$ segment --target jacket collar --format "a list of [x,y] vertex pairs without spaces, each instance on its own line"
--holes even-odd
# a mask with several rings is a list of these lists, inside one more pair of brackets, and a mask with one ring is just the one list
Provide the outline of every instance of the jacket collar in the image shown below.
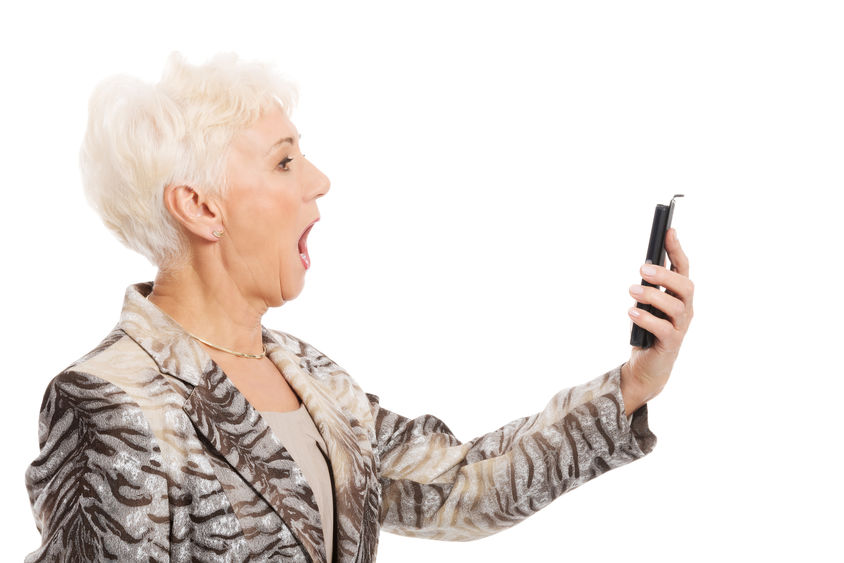
[[153,282],[144,282],[131,285],[126,289],[123,307],[117,328],[122,329],[152,357],[161,372],[177,378],[193,386],[197,385],[205,374],[213,369],[213,361],[200,345],[177,323],[146,297],[152,292]]
[[[311,488],[287,450],[275,437],[264,420],[205,351],[179,324],[146,298],[152,291],[153,281],[128,286],[118,326],[152,357],[160,371],[191,385],[183,409],[192,421],[195,428],[264,499],[279,515],[308,552],[313,561],[326,561],[320,517]],[[354,460],[362,457],[361,444],[352,431],[348,416],[338,407],[327,386],[302,369],[301,356],[287,347],[269,330],[262,326],[262,333],[268,356],[302,400],[326,443],[330,464],[335,470],[335,521],[345,524],[336,527],[334,544],[339,549],[341,545],[356,549],[361,539],[363,512],[361,489],[367,490],[369,473]],[[352,473],[337,476],[337,468],[342,468],[341,473]]]

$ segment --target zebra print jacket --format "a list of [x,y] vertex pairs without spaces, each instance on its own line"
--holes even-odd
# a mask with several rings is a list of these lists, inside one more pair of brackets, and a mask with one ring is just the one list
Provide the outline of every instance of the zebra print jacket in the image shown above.
[[626,418],[620,390],[620,366],[591,381],[557,393],[542,411],[467,442],[460,442],[442,421],[428,414],[411,420],[382,408],[376,395],[366,394],[342,368],[308,344],[288,334],[262,328],[267,354],[305,404],[326,444],[335,504],[334,553],[326,555],[319,512],[311,489],[301,471],[264,420],[197,343],[183,329],[146,298],[153,288],[151,281],[128,287],[119,323],[97,347],[64,370],[49,383],[42,403],[39,425],[40,454],[26,470],[26,483],[42,544],[25,561],[209,561],[374,562],[380,529],[411,536],[447,540],[469,540],[487,536],[522,521],[569,489],[649,453],[657,441],[647,426],[647,406]]

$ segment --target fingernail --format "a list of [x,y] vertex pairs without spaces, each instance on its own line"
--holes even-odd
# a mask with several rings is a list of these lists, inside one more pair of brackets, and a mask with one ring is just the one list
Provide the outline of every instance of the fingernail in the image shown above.
[[635,295],[639,295],[643,294],[643,287],[640,285],[634,285],[630,286],[630,292]]
[[629,314],[632,316],[636,317],[640,317],[640,313],[637,308],[633,308],[629,309]]
[[642,268],[642,273],[646,275],[653,275],[657,272],[654,266],[646,264]]

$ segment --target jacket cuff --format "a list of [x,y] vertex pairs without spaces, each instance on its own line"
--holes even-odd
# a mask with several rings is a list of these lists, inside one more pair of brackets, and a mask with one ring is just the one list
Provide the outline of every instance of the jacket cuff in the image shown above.
[[[639,454],[643,456],[651,452],[654,448],[658,439],[649,428],[648,417],[648,404],[646,403],[628,416],[623,416],[622,428],[620,428],[622,435],[630,435],[630,446]],[[610,377],[616,398],[621,406],[623,412],[626,410],[621,392],[621,365],[610,372]]]

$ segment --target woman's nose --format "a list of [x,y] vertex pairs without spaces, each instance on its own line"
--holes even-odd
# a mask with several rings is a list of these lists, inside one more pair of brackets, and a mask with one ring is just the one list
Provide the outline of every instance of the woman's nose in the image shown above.
[[309,199],[316,199],[325,195],[330,190],[330,179],[321,171],[315,165],[311,164],[312,172],[309,184]]

